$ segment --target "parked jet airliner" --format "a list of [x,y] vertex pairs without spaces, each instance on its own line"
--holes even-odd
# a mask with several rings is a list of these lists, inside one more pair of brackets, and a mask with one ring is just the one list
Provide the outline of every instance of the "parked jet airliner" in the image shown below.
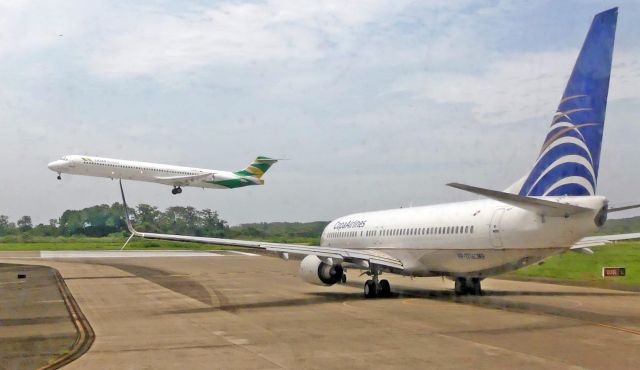
[[263,175],[277,160],[262,156],[257,157],[249,166],[242,170],[233,172],[143,162],[79,155],[69,155],[48,164],[48,168],[57,173],[60,181],[62,173],[81,175],[132,180],[159,183],[173,186],[172,194],[178,194],[182,192],[182,186],[189,186],[207,188],[225,189],[264,184]]
[[[586,38],[537,158],[528,174],[504,191],[498,191],[454,183],[449,186],[483,196],[481,200],[353,214],[331,221],[322,233],[320,246],[311,246],[139,232],[134,229],[126,213],[127,223],[132,235],[146,238],[185,241],[257,248],[277,253],[286,259],[292,254],[304,256],[300,264],[300,274],[305,281],[320,285],[331,285],[343,281],[346,268],[362,269],[372,278],[364,284],[365,298],[390,295],[390,286],[387,280],[379,280],[379,275],[384,272],[413,276],[445,276],[454,280],[456,294],[481,294],[481,279],[536,263],[550,256],[572,250],[592,253],[589,247],[617,240],[640,238],[640,233],[592,237],[587,237],[605,223],[608,213],[640,206],[609,208],[607,198],[596,194],[596,188],[617,18],[617,7],[596,15]],[[124,204],[125,198],[120,184]]]

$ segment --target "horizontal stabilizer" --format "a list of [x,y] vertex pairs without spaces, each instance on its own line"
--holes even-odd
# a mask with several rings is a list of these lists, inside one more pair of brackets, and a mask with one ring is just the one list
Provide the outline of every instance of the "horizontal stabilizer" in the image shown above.
[[592,209],[564,203],[524,196],[508,193],[456,183],[449,183],[448,186],[480,195],[514,206],[532,211],[548,216],[565,216],[588,211],[592,211]]
[[629,233],[625,234],[606,235],[586,237],[576,242],[570,249],[575,251],[591,247],[604,245],[612,242],[629,240],[640,239],[640,233]]
[[608,209],[608,213],[615,212],[623,211],[631,209],[640,208],[640,204],[632,204],[634,205],[629,205],[616,207],[612,207]]

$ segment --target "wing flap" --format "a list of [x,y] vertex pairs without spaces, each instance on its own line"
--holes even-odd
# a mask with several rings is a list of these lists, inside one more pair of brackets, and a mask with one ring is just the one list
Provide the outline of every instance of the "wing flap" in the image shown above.
[[162,181],[171,183],[175,185],[184,185],[200,180],[211,178],[214,176],[214,173],[204,173],[202,174],[193,175],[173,176],[156,176],[155,179]]
[[640,208],[640,204],[629,204],[631,205],[627,205],[615,207],[611,207],[608,209],[608,213],[623,211],[638,208]]

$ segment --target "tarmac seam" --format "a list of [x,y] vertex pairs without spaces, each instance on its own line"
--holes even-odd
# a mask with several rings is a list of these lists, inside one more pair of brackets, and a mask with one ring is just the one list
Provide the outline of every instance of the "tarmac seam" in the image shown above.
[[51,363],[39,368],[38,370],[58,369],[72,362],[80,357],[89,350],[95,339],[95,334],[92,328],[67,286],[61,275],[57,269],[53,269],[57,284],[72,322],[78,334],[70,351],[55,360]]

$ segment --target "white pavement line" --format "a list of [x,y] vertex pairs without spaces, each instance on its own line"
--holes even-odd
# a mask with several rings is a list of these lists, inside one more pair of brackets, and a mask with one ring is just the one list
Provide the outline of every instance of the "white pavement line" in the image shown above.
[[260,255],[252,253],[238,251],[230,250],[226,250],[226,252],[233,253],[241,255],[250,256],[260,256]]
[[160,257],[221,257],[225,255],[202,251],[40,251],[40,258],[137,258]]

